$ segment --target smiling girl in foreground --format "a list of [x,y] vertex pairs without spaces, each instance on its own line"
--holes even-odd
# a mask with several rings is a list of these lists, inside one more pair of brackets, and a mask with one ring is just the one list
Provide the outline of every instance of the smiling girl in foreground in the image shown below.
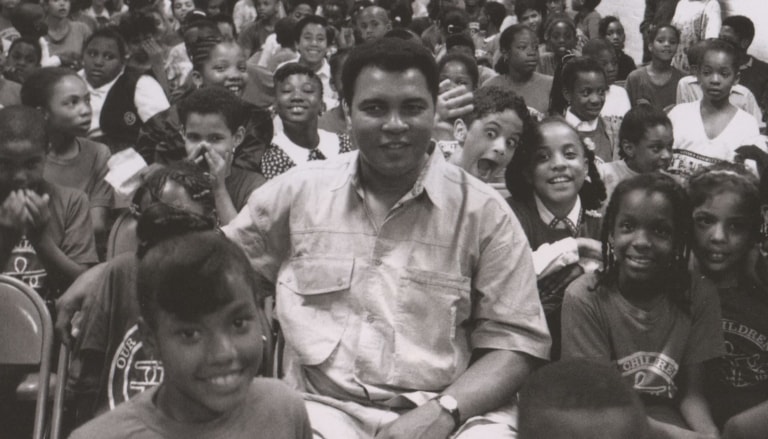
[[714,286],[699,276],[691,277],[687,271],[691,210],[687,195],[670,177],[655,173],[641,175],[618,184],[608,206],[602,232],[604,269],[598,273],[584,275],[567,288],[563,302],[562,316],[563,358],[586,358],[615,364],[627,381],[643,398],[652,426],[661,437],[686,437],[688,428],[705,435],[718,435],[702,392],[704,363],[723,354],[723,340],[720,328],[719,304]]

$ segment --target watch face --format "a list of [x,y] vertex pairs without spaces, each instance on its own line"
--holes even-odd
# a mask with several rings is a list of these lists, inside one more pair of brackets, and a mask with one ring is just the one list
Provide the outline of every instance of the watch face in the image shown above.
[[444,395],[439,398],[439,400],[440,404],[445,408],[450,411],[453,411],[458,409],[458,404],[456,400],[452,397],[448,395]]

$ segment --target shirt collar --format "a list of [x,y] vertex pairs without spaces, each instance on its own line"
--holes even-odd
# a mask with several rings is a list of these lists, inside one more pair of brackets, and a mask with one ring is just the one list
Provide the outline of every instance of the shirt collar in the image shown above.
[[[442,172],[442,168],[448,165],[443,156],[435,146],[434,141],[428,150],[429,156],[416,181],[411,189],[403,198],[401,202],[418,197],[421,193],[425,193],[435,206],[439,208],[446,205],[446,197],[441,180]],[[349,182],[361,194],[359,174],[359,162],[361,159],[358,151],[354,151],[343,155],[349,157],[349,165],[344,172],[342,172],[333,187],[334,191]]]
[[99,87],[94,88],[88,81],[85,72],[83,68],[77,73],[84,81],[89,91],[89,93],[93,94],[102,95],[107,93],[124,72],[124,69],[111,81]]
[[581,132],[585,132],[596,131],[598,124],[598,118],[596,118],[591,121],[583,121],[577,116],[571,112],[570,108],[569,106],[565,114],[565,119],[567,123],[574,127],[577,131]]
[[[536,194],[534,194],[534,198],[538,214],[541,220],[546,224],[550,224],[556,217],[544,204]],[[570,220],[573,224],[578,226],[581,210],[581,206],[580,197],[577,197],[576,201],[572,209],[566,217]]]
[[752,56],[749,56],[747,62],[740,66],[740,70],[744,70],[752,66],[753,64],[753,60],[754,60]]

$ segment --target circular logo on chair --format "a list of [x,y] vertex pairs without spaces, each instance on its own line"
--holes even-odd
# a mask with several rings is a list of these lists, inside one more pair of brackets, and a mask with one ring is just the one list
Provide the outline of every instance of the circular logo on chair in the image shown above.
[[115,353],[111,364],[108,387],[108,399],[110,411],[118,405],[128,400],[135,395],[158,385],[163,381],[164,371],[161,362],[150,358],[143,345],[138,335],[138,325],[133,325],[126,333]]

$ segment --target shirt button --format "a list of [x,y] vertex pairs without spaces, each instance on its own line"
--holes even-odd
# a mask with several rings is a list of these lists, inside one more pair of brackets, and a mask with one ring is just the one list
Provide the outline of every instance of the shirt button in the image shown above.
[[337,281],[338,286],[340,286],[340,287],[344,285],[344,280],[343,278],[339,278]]
[[373,323],[375,319],[375,318],[372,314],[368,314],[367,319],[366,319],[368,323]]
[[375,266],[380,266],[382,265],[382,261],[379,259],[375,259],[373,262]]

